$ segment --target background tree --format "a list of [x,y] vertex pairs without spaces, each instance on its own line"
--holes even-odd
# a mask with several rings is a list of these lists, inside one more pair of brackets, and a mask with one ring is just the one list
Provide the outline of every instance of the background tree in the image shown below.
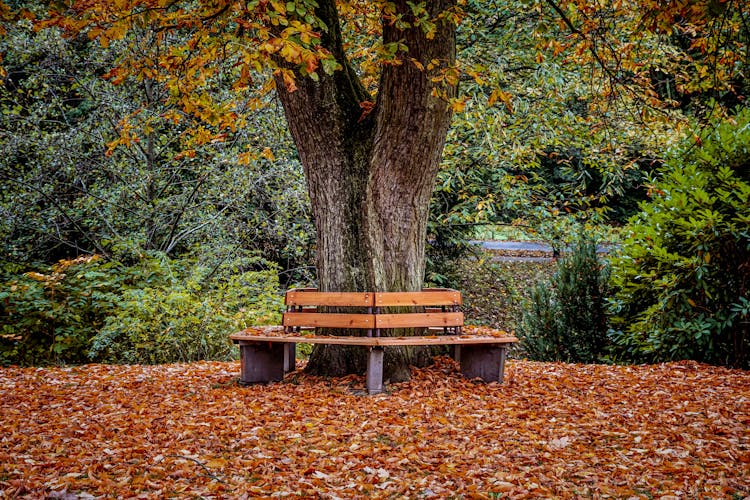
[[[216,137],[207,125],[168,100],[169,87],[157,78],[117,77],[108,73],[125,52],[155,61],[143,71],[156,73],[158,54],[169,50],[169,42],[149,35],[149,29],[134,29],[129,36],[103,47],[83,36],[65,40],[54,29],[35,32],[30,21],[21,20],[13,24],[0,42],[5,58],[6,79],[0,90],[0,128],[4,140],[0,144],[0,214],[0,233],[6,243],[4,258],[16,262],[51,262],[94,252],[112,259],[133,261],[143,252],[160,251],[173,256],[186,255],[210,236],[215,262],[242,252],[258,252],[287,269],[302,265],[310,251],[309,208],[292,141],[274,102],[254,113],[243,128],[227,129]],[[211,94],[220,102],[234,101],[234,93],[218,85]],[[235,108],[241,110],[248,102],[239,101]]]
[[449,208],[435,212],[443,227],[490,223],[513,224],[538,230],[536,237],[547,239],[576,233],[565,228],[567,218],[596,223],[624,223],[637,209],[637,202],[646,199],[645,179],[663,163],[664,151],[694,126],[706,127],[714,115],[725,115],[746,100],[748,92],[747,74],[750,12],[745,2],[672,4],[657,6],[650,2],[495,2],[466,2],[466,16],[458,30],[459,61],[462,67],[460,109],[455,116],[445,151],[444,169],[440,172],[436,209],[453,199]]

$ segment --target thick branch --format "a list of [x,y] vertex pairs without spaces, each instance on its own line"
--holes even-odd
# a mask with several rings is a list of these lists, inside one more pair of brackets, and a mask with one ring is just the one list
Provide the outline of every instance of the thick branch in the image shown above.
[[371,99],[345,55],[337,10],[334,0],[320,1],[316,14],[325,24],[328,30],[321,35],[321,43],[336,59],[343,68],[331,75],[319,72],[319,81],[297,75],[296,83],[297,91],[290,92],[285,88],[281,77],[277,75],[277,90],[304,169],[312,206],[317,235],[319,286],[324,290],[345,289],[349,290],[368,289],[367,272],[364,268],[348,269],[341,268],[332,269],[342,256],[368,253],[361,216],[367,191],[368,167],[372,149],[374,125],[372,117],[363,118],[360,103]]
[[[444,20],[438,19],[439,15],[455,4],[452,0],[429,1],[430,16],[437,26],[433,36],[429,39],[421,26],[414,26],[400,30],[395,23],[385,22],[383,28],[383,44],[401,43],[408,49],[399,53],[400,63],[385,65],[381,74],[378,98],[378,127],[386,127],[396,130],[416,116],[426,119],[443,119],[446,114],[447,104],[444,99],[439,99],[432,95],[434,87],[441,85],[446,97],[454,97],[456,90],[455,86],[441,82],[433,82],[432,78],[438,76],[439,72],[454,67],[456,54],[455,26]],[[404,19],[413,21],[408,1],[395,1],[396,13],[402,15]],[[439,67],[429,70],[432,61],[438,61]]]
[[[362,111],[360,105],[364,101],[371,99],[371,97],[361,82],[347,57],[344,49],[340,23],[335,0],[324,0],[319,2],[319,6],[316,10],[316,15],[328,28],[321,35],[321,45],[331,53],[342,68],[331,76],[319,70],[319,82],[297,75],[297,90],[293,92],[287,91],[280,76],[277,79],[278,93],[285,110],[295,141],[299,137],[295,132],[295,123],[308,127],[314,126],[321,128],[320,118],[327,115],[337,120],[342,120],[341,125],[348,129],[358,128]],[[299,113],[294,110],[302,106],[306,106],[306,113]],[[332,133],[341,133],[340,126],[330,129]],[[294,116],[290,116],[290,110]]]
[[[400,64],[386,64],[382,71],[376,110],[376,136],[370,167],[371,174],[367,205],[370,243],[370,258],[379,282],[373,283],[376,290],[417,289],[422,286],[424,250],[429,201],[434,185],[451,116],[449,99],[456,94],[455,79],[450,78],[440,81],[441,71],[452,70],[455,64],[455,26],[438,17],[454,4],[451,0],[428,2],[429,16],[437,25],[430,39],[419,25],[401,29],[394,23],[385,23],[383,30],[384,44],[399,43],[408,48],[399,54]],[[394,2],[397,14],[407,21],[414,21],[407,1]],[[439,61],[439,67],[428,69],[434,61]]]

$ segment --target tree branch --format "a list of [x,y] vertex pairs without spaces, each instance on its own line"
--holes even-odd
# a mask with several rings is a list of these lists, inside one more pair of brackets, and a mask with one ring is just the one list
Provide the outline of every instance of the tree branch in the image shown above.
[[169,253],[176,245],[180,238],[176,238],[175,235],[177,233],[178,227],[182,218],[195,198],[198,192],[208,177],[208,174],[206,174],[193,185],[193,188],[188,198],[183,204],[173,221],[172,221],[169,234],[165,240],[166,248],[165,253]]
[[[586,34],[581,30],[575,26],[569,18],[553,0],[545,0],[548,5],[557,13],[560,18],[568,27],[570,32],[584,39],[587,39]],[[609,77],[611,80],[615,82],[619,81],[618,77],[612,72],[596,49],[593,43],[589,43],[588,46],[589,51],[602,69]]]
[[[6,181],[28,188],[41,196],[53,206],[65,219],[69,221],[76,230],[86,239],[91,242],[97,251],[107,259],[111,258],[110,253],[98,242],[96,237],[84,228],[71,216],[68,213],[58,201],[56,197],[49,195],[39,188],[29,183],[18,179],[2,170],[0,170],[0,177],[4,177]],[[61,238],[57,238],[62,242],[80,250],[79,245],[66,242]],[[81,249],[88,253],[94,253],[89,250]]]

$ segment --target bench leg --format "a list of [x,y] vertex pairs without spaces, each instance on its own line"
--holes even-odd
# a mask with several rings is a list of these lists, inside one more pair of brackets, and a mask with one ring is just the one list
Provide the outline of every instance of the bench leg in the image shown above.
[[369,395],[378,394],[384,392],[383,381],[383,362],[384,352],[382,347],[372,347],[369,351],[368,362],[366,376],[366,384]]
[[503,382],[504,368],[507,351],[507,347],[503,345],[461,345],[460,358],[461,371],[466,378],[479,378],[486,382]]
[[288,373],[295,370],[296,366],[296,343],[292,342],[284,344],[285,349],[284,352],[284,373]]
[[460,363],[461,359],[461,347],[463,347],[459,344],[454,344],[449,346],[449,353],[451,358],[456,361]]
[[240,343],[240,350],[241,368],[240,383],[245,384],[265,383],[282,380],[285,372],[285,356],[287,353],[287,347],[284,343],[270,342],[262,342],[254,343]]

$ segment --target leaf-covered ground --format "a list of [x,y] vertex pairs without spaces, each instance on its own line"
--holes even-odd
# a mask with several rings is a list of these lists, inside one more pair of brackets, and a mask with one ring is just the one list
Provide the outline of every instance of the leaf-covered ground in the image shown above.
[[589,366],[511,361],[506,371],[507,383],[486,385],[462,379],[453,361],[446,358],[430,369],[416,370],[412,381],[391,386],[390,395],[364,396],[360,377],[328,380],[293,374],[285,383],[266,386],[238,387],[239,364],[211,362],[161,366],[89,366],[43,369],[0,368],[0,497],[202,497],[415,498],[742,498],[750,494],[750,373],[687,362],[654,366]]

